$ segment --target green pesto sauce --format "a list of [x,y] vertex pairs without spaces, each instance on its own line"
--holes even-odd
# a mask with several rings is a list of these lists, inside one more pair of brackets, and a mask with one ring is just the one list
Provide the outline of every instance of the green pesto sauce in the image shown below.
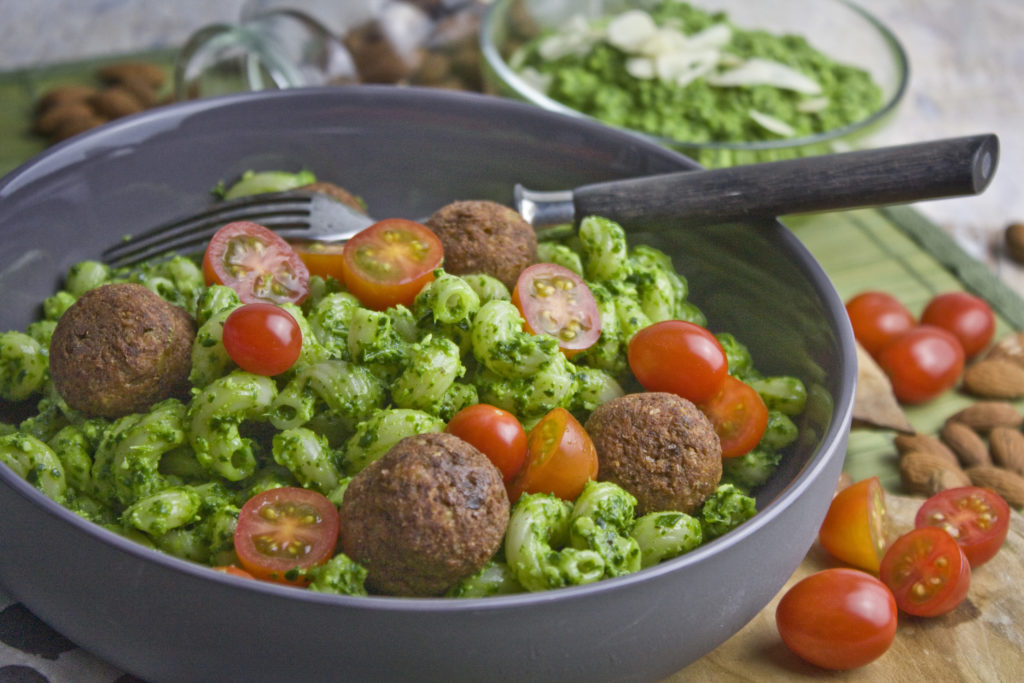
[[[525,44],[514,58],[518,70],[529,67],[551,79],[545,94],[569,107],[614,125],[690,143],[762,141],[783,138],[756,122],[749,113],[752,109],[783,121],[795,130],[794,138],[815,135],[863,120],[882,107],[883,93],[867,71],[838,62],[812,47],[803,36],[737,29],[725,13],[709,13],[682,2],[663,0],[650,13],[658,26],[679,25],[687,36],[722,22],[732,27],[732,38],[723,51],[741,59],[760,58],[775,61],[799,70],[821,86],[821,95],[809,95],[765,85],[731,87],[713,86],[702,76],[682,87],[656,78],[640,80],[626,71],[627,54],[606,42],[599,42],[583,55],[569,55],[546,62],[537,50],[546,33]],[[808,99],[827,98],[828,105],[816,112],[801,112],[798,107]]]

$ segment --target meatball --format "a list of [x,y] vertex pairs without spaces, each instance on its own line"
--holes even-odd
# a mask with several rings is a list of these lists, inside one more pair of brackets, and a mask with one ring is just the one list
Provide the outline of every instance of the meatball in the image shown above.
[[185,310],[168,302],[142,285],[130,283],[104,285],[86,292],[58,319],[50,344],[50,372],[55,388],[68,405],[88,416],[114,418],[135,412],[146,412],[153,403],[169,397],[183,395],[187,392],[193,342],[197,324]]
[[591,415],[585,425],[598,453],[599,465],[598,479],[613,482],[623,487],[638,499],[637,514],[642,515],[652,511],[671,510],[692,513],[717,489],[722,473],[720,441],[710,421],[693,403],[674,394],[659,392],[650,392],[625,395],[602,404]]
[[510,504],[499,472],[479,450],[456,436],[445,433],[430,433],[406,437],[355,476],[347,488],[341,506],[341,542],[344,553],[367,568],[367,588],[378,593],[408,596],[433,596],[441,594],[462,578],[479,571],[499,549],[508,523]]
[[440,238],[444,251],[444,266],[447,271],[456,275],[479,273],[491,275],[504,283],[511,292],[521,271],[537,261],[537,238],[532,226],[511,208],[486,200],[472,200],[450,203],[437,211],[424,223]]

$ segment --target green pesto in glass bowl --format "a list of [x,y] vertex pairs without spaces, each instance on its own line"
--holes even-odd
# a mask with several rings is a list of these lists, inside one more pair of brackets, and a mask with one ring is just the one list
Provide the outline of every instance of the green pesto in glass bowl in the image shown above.
[[846,0],[816,2],[812,12],[802,0],[777,0],[770,3],[752,3],[741,0],[496,0],[484,17],[480,34],[486,80],[491,93],[517,98],[556,112],[596,119],[608,125],[636,132],[685,154],[707,167],[719,167],[836,152],[854,148],[885,122],[903,97],[909,74],[907,57],[897,38],[875,18]]

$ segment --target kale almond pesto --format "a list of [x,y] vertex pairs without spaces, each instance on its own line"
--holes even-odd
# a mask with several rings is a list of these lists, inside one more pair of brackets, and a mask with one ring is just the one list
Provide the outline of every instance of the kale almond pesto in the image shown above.
[[859,122],[882,107],[883,93],[866,70],[836,61],[812,46],[804,36],[738,29],[724,12],[711,13],[679,0],[662,0],[648,12],[637,9],[591,21],[577,17],[555,31],[546,31],[520,46],[509,60],[514,71],[553,100],[610,124],[688,143],[763,141],[811,136]]

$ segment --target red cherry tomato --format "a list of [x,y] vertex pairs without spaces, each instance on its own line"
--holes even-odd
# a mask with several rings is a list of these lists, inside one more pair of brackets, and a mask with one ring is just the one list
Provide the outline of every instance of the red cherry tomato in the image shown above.
[[513,414],[494,406],[486,404],[477,404],[466,407],[454,415],[446,427],[446,431],[465,440],[486,455],[502,474],[506,485],[520,469],[525,461],[527,453],[527,433],[519,421]]
[[721,344],[710,331],[694,323],[680,320],[668,320],[653,324],[638,331],[629,342],[627,349],[627,357],[630,368],[640,383],[647,391],[671,392],[698,404],[711,399],[721,391],[723,383],[728,374],[728,360]]
[[531,334],[544,334],[554,337],[563,353],[570,357],[593,345],[600,336],[601,326],[600,315],[593,295],[586,283],[574,272],[562,266],[550,263],[540,263],[528,267],[521,272],[512,293],[512,302],[520,311],[525,321],[525,327]]
[[955,291],[937,295],[928,303],[921,316],[921,322],[943,328],[955,335],[963,347],[966,358],[972,358],[985,348],[994,336],[996,324],[995,316],[989,304],[984,300],[967,292]]
[[340,524],[338,510],[332,502],[318,492],[296,487],[281,487],[264,491],[250,498],[241,508],[234,536],[234,546],[243,568],[255,578],[301,586],[306,582],[302,570],[325,563],[333,554],[337,543]]
[[710,400],[700,403],[699,407],[709,419],[713,425],[721,443],[722,457],[728,458],[742,456],[757,446],[763,435],[769,419],[769,412],[763,400],[754,388],[734,377],[727,374],[718,391]]
[[892,340],[915,325],[914,316],[900,301],[890,294],[879,291],[867,291],[859,294],[847,301],[846,308],[855,337],[860,344],[870,355],[875,356]]
[[514,503],[523,493],[549,493],[570,501],[577,498],[588,480],[596,479],[598,471],[598,459],[595,446],[584,428],[568,410],[558,407],[546,414],[528,433],[528,452],[526,462],[509,485],[509,498]]
[[971,572],[969,563],[962,549],[948,532],[938,527],[924,526],[912,530],[896,539],[885,554],[880,565],[879,576],[892,592],[900,609],[909,614],[925,617],[936,616],[950,612],[962,602],[969,590]]
[[994,491],[982,487],[968,486],[942,491],[927,499],[918,510],[915,519],[915,527],[932,526],[942,528],[951,535],[962,548],[972,568],[976,568],[996,555],[1002,546],[1008,534],[1011,512],[1008,503]]
[[433,271],[442,264],[443,249],[439,238],[425,226],[409,220],[394,218],[380,221],[359,232],[345,244],[342,255],[343,280],[347,288],[364,306],[378,310],[401,304],[409,307],[421,289],[434,278]]
[[280,304],[285,302],[300,303],[308,296],[309,272],[299,256],[287,242],[274,232],[256,223],[240,221],[224,225],[212,237],[204,254],[202,266],[206,285],[219,284],[228,286],[235,290],[244,303],[267,302]]
[[255,578],[248,572],[240,568],[233,565],[222,565],[213,567],[214,570],[238,577],[252,580]]
[[344,243],[336,242],[323,242],[308,240],[292,240],[290,243],[309,271],[310,275],[316,275],[326,279],[333,278],[339,281],[343,281],[342,254],[344,247]]
[[277,305],[266,303],[243,304],[233,311],[224,321],[222,338],[225,349],[233,361],[242,369],[259,375],[272,376],[280,374],[291,368],[300,355],[302,344],[302,334],[298,323],[292,315]]
[[895,637],[898,613],[893,595],[881,581],[866,572],[848,568],[831,568],[812,574],[792,586],[779,601],[776,611],[776,622],[779,633],[786,645],[801,658],[820,667],[833,670],[846,670],[869,664],[887,651]]
[[946,330],[930,325],[918,325],[899,336],[882,349],[877,358],[879,364],[890,378],[895,396],[903,403],[918,404],[932,399],[954,386],[962,373],[965,361],[963,349],[956,337]]
[[819,542],[834,557],[857,568],[877,573],[887,545],[887,512],[882,488],[878,476],[873,476],[855,483],[838,492],[833,499],[819,532]]

